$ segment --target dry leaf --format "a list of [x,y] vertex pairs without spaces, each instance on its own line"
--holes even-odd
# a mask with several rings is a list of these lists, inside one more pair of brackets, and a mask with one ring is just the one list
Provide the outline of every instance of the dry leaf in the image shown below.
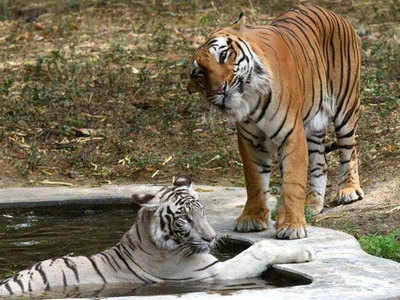
[[40,182],[41,184],[54,185],[70,186],[75,186],[71,183],[66,182],[52,181],[44,180]]

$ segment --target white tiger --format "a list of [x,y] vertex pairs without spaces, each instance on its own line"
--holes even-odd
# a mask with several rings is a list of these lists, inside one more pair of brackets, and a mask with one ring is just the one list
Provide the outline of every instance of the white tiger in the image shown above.
[[199,198],[198,194],[193,190],[190,177],[182,176],[177,178],[173,187],[164,187],[154,195],[133,195],[134,202],[142,206],[138,213],[136,223],[124,234],[119,243],[106,250],[91,256],[67,256],[45,260],[37,263],[30,268],[22,271],[0,283],[0,295],[5,296],[26,294],[35,295],[54,289],[60,289],[65,291],[69,288],[89,285],[102,285],[124,283],[134,284],[139,283],[145,284],[169,281],[224,280],[233,280],[259,276],[270,264],[312,261],[314,254],[311,248],[285,248],[277,247],[273,242],[264,240],[255,244],[232,259],[220,263],[215,257],[208,253],[215,241],[216,235],[206,218],[204,207]]

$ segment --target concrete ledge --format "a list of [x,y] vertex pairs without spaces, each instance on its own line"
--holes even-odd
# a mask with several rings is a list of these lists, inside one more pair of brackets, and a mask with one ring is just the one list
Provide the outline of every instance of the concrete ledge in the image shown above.
[[[273,240],[276,244],[286,247],[296,247],[303,244],[308,244],[313,246],[317,254],[317,259],[311,263],[277,265],[276,268],[301,274],[313,278],[313,283],[309,285],[263,290],[243,290],[229,294],[229,299],[248,299],[256,297],[267,299],[294,299],[298,300],[307,299],[341,300],[354,299],[360,300],[379,299],[400,299],[400,264],[393,261],[372,256],[367,254],[362,250],[354,237],[342,232],[316,227],[308,227],[309,238],[299,240],[289,241]],[[62,205],[76,203],[98,204],[113,203],[128,203],[132,192],[157,191],[160,186],[134,185],[128,186],[108,186],[96,188],[16,188],[0,190],[0,207],[37,206]],[[252,242],[273,236],[273,229],[256,233],[241,233],[233,232],[234,220],[240,213],[245,202],[246,196],[245,190],[241,188],[234,188],[203,186],[197,186],[196,188],[205,204],[209,220],[219,234]],[[112,299],[180,299],[222,299],[223,295],[206,293],[190,293],[182,295],[168,295],[145,297],[116,297]]]

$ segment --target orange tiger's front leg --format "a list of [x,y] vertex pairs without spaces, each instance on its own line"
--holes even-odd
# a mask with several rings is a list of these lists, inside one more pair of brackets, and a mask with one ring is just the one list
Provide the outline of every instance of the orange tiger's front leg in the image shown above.
[[267,158],[263,158],[265,168],[260,167],[261,161],[256,165],[257,155],[256,151],[252,145],[251,142],[241,135],[239,125],[238,127],[238,141],[239,151],[243,162],[247,193],[247,201],[240,217],[238,218],[235,230],[241,232],[261,231],[266,229],[268,227],[270,220],[270,211],[267,205],[266,196],[268,191],[269,178],[271,159],[267,152]]
[[308,161],[307,145],[303,125],[298,121],[293,131],[279,147],[278,152],[282,176],[281,200],[276,227],[276,237],[282,239],[297,239],[307,237],[306,224],[304,212],[305,207]]

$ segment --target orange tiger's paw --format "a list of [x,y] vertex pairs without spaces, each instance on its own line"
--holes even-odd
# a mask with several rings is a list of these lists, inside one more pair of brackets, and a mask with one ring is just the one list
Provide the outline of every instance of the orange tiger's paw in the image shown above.
[[340,204],[346,204],[360,200],[364,198],[364,194],[362,190],[359,185],[349,184],[343,188],[339,190],[338,194],[337,201]]
[[303,224],[283,224],[279,226],[278,227],[276,233],[276,238],[279,239],[299,239],[307,237],[307,233],[306,226]]
[[268,214],[266,217],[264,214],[260,215],[248,215],[242,214],[237,220],[237,225],[236,223],[235,231],[242,232],[247,232],[262,231],[268,228]]

